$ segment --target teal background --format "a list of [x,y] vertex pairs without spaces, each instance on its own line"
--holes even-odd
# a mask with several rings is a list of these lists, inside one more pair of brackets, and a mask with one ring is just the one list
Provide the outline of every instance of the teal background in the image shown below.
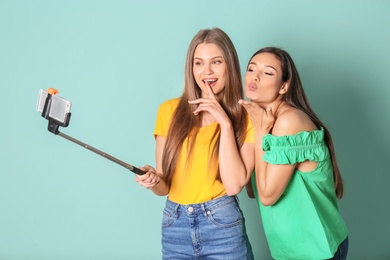
[[[154,140],[152,135],[157,107],[163,100],[181,95],[186,51],[191,39],[199,29],[218,26],[230,35],[238,51],[243,75],[249,56],[261,47],[272,44],[285,48],[294,58],[313,107],[332,132],[340,166],[345,181],[346,195],[340,202],[340,208],[350,231],[350,259],[390,259],[389,153],[390,107],[390,1],[303,1],[217,1],[198,0],[194,1],[111,1],[91,0],[45,1],[0,0],[0,86],[1,90],[0,165],[0,260],[37,259],[160,259],[160,221],[165,198],[156,196],[136,183],[131,172],[89,151],[47,131],[47,122],[35,109],[39,89],[54,87],[60,90],[60,95],[72,101],[72,116],[70,125],[61,131],[134,165],[154,164]],[[241,192],[240,198],[256,259],[270,259],[256,203]]]

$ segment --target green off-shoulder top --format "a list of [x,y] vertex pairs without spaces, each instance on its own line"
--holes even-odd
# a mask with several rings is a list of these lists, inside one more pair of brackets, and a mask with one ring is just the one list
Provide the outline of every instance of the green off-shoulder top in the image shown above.
[[261,204],[257,193],[255,174],[252,174],[252,182],[259,207],[265,233],[273,259],[325,259],[332,258],[339,245],[348,235],[346,226],[339,212],[333,177],[333,169],[329,151],[324,140],[324,130],[322,129],[308,132],[304,131],[294,135],[281,136],[265,135],[262,141],[262,147],[265,152],[263,160],[271,164],[287,164],[291,165],[308,160],[318,162],[317,166],[312,172],[302,172],[296,169],[293,174],[288,185],[279,200],[273,206],[265,206]]

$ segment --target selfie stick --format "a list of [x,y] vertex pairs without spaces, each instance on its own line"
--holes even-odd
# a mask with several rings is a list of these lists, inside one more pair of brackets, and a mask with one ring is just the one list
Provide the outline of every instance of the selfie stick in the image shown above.
[[48,126],[48,130],[54,134],[60,136],[81,146],[114,162],[122,166],[138,175],[142,175],[146,173],[146,172],[140,169],[122,161],[112,156],[93,147],[78,140],[63,133],[58,130],[60,126],[64,127],[68,126],[71,114],[69,111],[66,115],[64,122],[60,122],[56,120],[49,116],[51,107],[52,95],[58,94],[58,91],[54,89],[48,89],[48,93],[42,113],[42,117],[46,118],[49,121]]
[[141,175],[145,174],[145,172],[137,168],[118,159],[89,145],[82,142],[65,134],[58,131],[58,135],[81,146],[112,161],[122,166],[135,173],[139,175]]

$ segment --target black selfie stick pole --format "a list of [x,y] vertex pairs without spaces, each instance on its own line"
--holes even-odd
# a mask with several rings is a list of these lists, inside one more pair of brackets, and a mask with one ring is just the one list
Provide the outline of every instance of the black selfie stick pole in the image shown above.
[[67,113],[64,122],[60,122],[54,119],[49,116],[51,107],[52,98],[52,94],[48,94],[45,103],[44,108],[42,113],[42,117],[46,118],[49,122],[48,123],[48,131],[52,132],[53,134],[58,135],[81,146],[102,156],[122,166],[138,175],[142,175],[146,173],[146,172],[138,168],[124,162],[112,156],[93,147],[78,140],[63,133],[58,130],[60,126],[66,127],[69,123],[71,113]]
[[58,135],[81,146],[89,150],[106,158],[122,166],[135,173],[139,175],[142,175],[146,173],[140,169],[135,167],[120,160],[110,155],[95,148],[76,139],[58,131]]

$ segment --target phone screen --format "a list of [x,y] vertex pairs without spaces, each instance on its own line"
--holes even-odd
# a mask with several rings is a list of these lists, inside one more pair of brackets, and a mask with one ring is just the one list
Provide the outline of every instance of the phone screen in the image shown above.
[[[65,123],[66,117],[66,116],[70,111],[71,105],[70,101],[67,100],[56,95],[52,95],[52,100],[49,112],[49,117],[50,117],[56,120],[61,123]],[[37,111],[41,113],[43,112],[46,100],[47,96],[48,98],[48,93],[44,90],[41,89],[39,92],[37,104]]]

